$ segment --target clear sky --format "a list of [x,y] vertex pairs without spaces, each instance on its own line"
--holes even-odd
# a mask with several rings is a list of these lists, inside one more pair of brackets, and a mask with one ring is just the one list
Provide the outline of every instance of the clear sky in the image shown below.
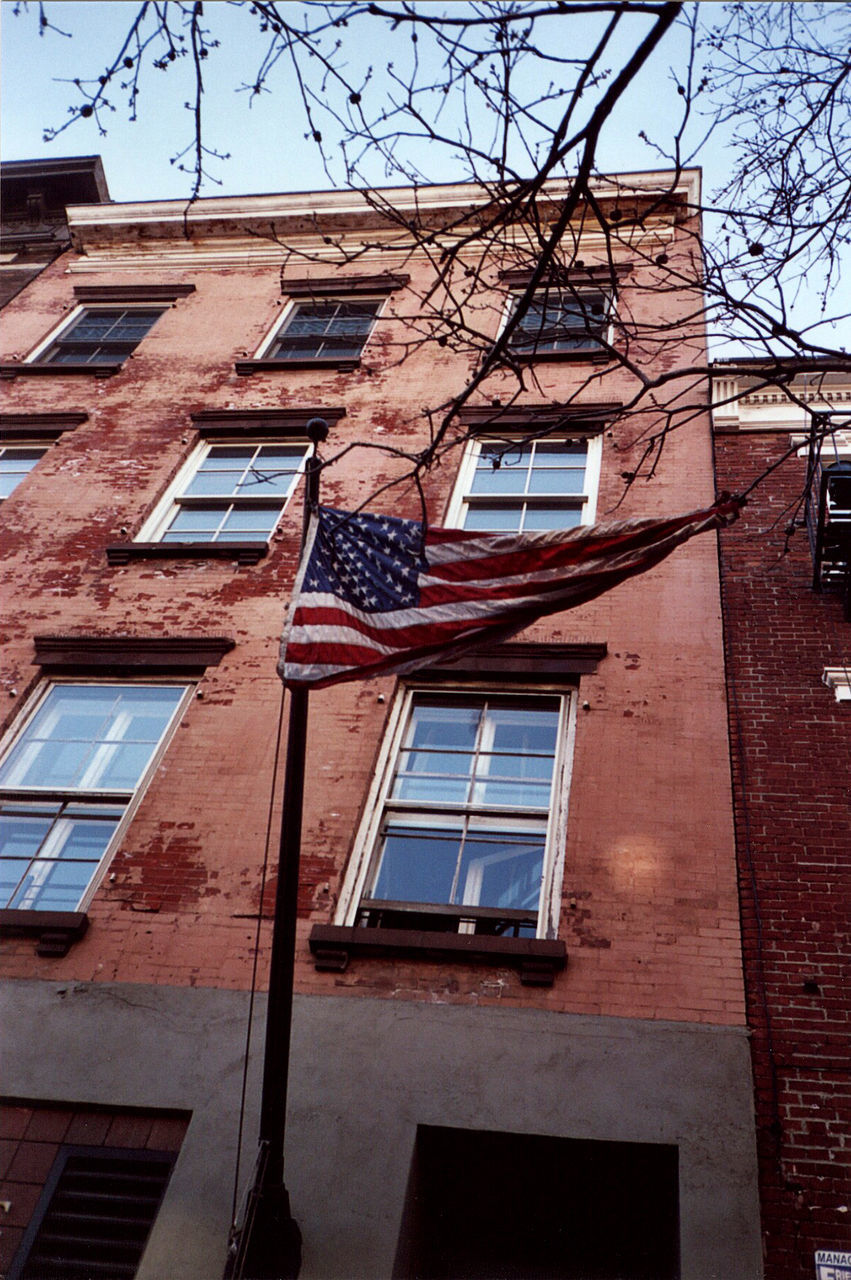
[[[137,6],[129,0],[51,0],[46,11],[54,25],[72,34],[72,39],[49,29],[39,35],[37,3],[30,3],[27,10],[9,0],[2,0],[2,153],[5,160],[83,154],[101,154],[113,200],[179,198],[188,192],[188,181],[169,160],[192,136],[192,119],[183,104],[192,94],[189,59],[163,73],[146,67],[135,124],[128,121],[122,94],[114,95],[118,110],[106,118],[107,134],[102,136],[94,120],[77,121],[51,143],[43,140],[44,129],[66,121],[69,105],[82,101],[72,80],[97,76],[117,49]],[[304,137],[307,127],[290,70],[279,63],[273,81],[274,91],[253,96],[239,87],[253,82],[265,46],[252,18],[222,0],[207,0],[205,10],[223,41],[206,62],[205,137],[231,159],[211,166],[222,187],[206,186],[203,195],[318,189],[330,186],[314,143]],[[674,29],[604,133],[598,167],[614,172],[659,167],[658,154],[639,138],[639,131],[665,138],[680,106],[669,64],[683,62],[684,34]],[[351,69],[395,57],[399,68],[410,55],[410,45],[400,39],[398,49],[366,49],[346,33],[346,60]],[[624,41],[614,43],[615,60],[649,24],[639,19]],[[588,48],[600,26],[588,21],[583,45]],[[435,180],[453,180],[448,161]],[[569,51],[572,57],[585,52],[582,47]],[[714,154],[702,158],[712,164]]]
[[[138,6],[130,0],[51,0],[45,7],[51,22],[71,37],[49,28],[39,35],[38,3],[0,0],[2,27],[2,108],[0,138],[3,159],[45,158],[87,154],[101,154],[111,196],[116,201],[179,198],[190,194],[191,180],[170,161],[192,138],[192,119],[184,104],[192,95],[190,58],[179,60],[164,73],[151,67],[152,53],[145,58],[136,122],[129,120],[125,93],[115,92],[116,111],[103,117],[108,131],[101,134],[94,119],[76,121],[51,142],[43,140],[46,126],[55,129],[68,119],[69,106],[82,100],[73,78],[96,78],[116,53]],[[212,174],[221,183],[207,182],[201,195],[232,194],[322,189],[332,185],[308,129],[289,63],[279,62],[269,83],[274,91],[253,95],[240,87],[254,82],[266,46],[246,3],[240,7],[217,0],[206,0],[205,15],[223,42],[205,62],[205,142],[232,158],[211,163]],[[674,26],[606,124],[598,151],[598,169],[606,173],[665,167],[666,160],[641,134],[668,146],[683,107],[672,66],[682,71],[689,49],[685,28]],[[357,31],[342,32],[347,69],[353,77],[373,63],[377,71],[369,92],[384,92],[389,84],[379,69],[392,57],[402,75],[413,52],[409,39],[387,38],[387,48],[363,47]],[[711,192],[724,178],[729,163],[725,133],[718,133],[701,149],[696,161],[704,168],[704,191]],[[576,41],[563,56],[583,57],[599,33],[600,23],[590,19],[550,28],[555,39]],[[467,176],[446,152],[421,147],[418,154],[430,181],[453,181]],[[618,66],[650,24],[639,13],[612,50],[612,62]],[[851,347],[851,324],[826,329],[825,341]],[[365,171],[376,186],[389,181],[374,156]],[[806,299],[801,304],[808,321],[819,319],[817,301]],[[721,6],[704,0],[700,14],[711,22]],[[691,137],[696,142],[701,124],[696,117]],[[487,135],[485,118],[473,125]],[[419,45],[419,57],[428,58],[427,48]]]

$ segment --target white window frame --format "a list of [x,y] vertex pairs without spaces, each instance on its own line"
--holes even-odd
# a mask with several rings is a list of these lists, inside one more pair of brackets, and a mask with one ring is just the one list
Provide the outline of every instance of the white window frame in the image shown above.
[[[255,448],[262,445],[304,447],[302,461],[281,504],[278,518],[264,541],[268,543],[279,525],[282,517],[299,485],[311,446],[307,439],[293,438],[284,435],[272,437],[253,437],[235,436],[210,438],[199,441],[134,539],[137,542],[159,542],[181,505],[179,500],[201,465],[212,449],[217,446]],[[253,501],[238,498],[232,500],[232,505],[249,508]],[[187,540],[186,545],[218,545],[206,540]],[[210,506],[222,506],[222,501],[210,496]],[[273,499],[267,496],[261,502],[268,506],[273,505]],[[254,505],[262,505],[259,497]],[[261,539],[246,539],[255,542]]]
[[335,924],[354,926],[378,848],[386,801],[393,781],[403,738],[409,722],[415,697],[420,694],[464,697],[477,696],[558,697],[561,701],[537,925],[536,937],[553,939],[557,937],[563,882],[569,800],[576,730],[577,686],[547,684],[455,682],[447,681],[438,683],[414,683],[399,688],[390,711],[376,767],[342,887],[335,917]]
[[[606,355],[606,345],[611,343],[613,319],[616,305],[616,294],[612,292],[611,286],[596,286],[592,283],[584,283],[578,286],[542,286],[534,290],[533,297],[557,294],[581,298],[583,294],[604,296],[605,310],[600,330],[599,345],[566,349],[562,351],[519,349],[514,347],[514,334],[509,342],[507,350],[510,354],[529,360],[539,360],[571,358],[578,360],[587,359]],[[507,298],[499,333],[501,334],[516,310],[524,290],[514,288]]]
[[[53,327],[48,334],[26,357],[24,363],[33,363],[42,361],[46,353],[79,318],[83,314],[97,311],[132,310],[157,310],[162,314],[169,309],[170,303],[136,301],[128,302],[104,302],[79,303]],[[122,363],[131,352],[116,358],[115,363]],[[135,350],[154,328],[153,324],[147,333],[136,345]],[[96,368],[96,363],[92,362],[92,367]]]
[[[13,724],[0,741],[0,763],[4,762],[19,741],[53,689],[73,687],[100,688],[152,688],[165,687],[183,690],[146,766],[132,790],[36,787],[5,785],[0,791],[0,799],[11,802],[18,801],[38,803],[40,798],[54,799],[60,795],[70,804],[84,808],[88,803],[95,807],[111,804],[124,805],[124,811],[74,911],[84,913],[98,889],[186,710],[194,694],[197,681],[181,679],[116,680],[72,678],[44,680],[27,701]],[[10,909],[25,911],[35,917],[43,910],[50,911],[54,908],[22,908]]]
[[10,440],[0,441],[0,459],[8,452],[18,450],[39,450],[40,456],[16,484],[8,494],[4,495],[0,492],[0,506],[8,498],[12,496],[21,484],[25,481],[48,451],[52,442],[47,443],[43,440],[14,439]]
[[[322,293],[315,296],[297,296],[290,299],[281,314],[277,316],[267,332],[256,352],[254,359],[273,359],[268,354],[277,338],[281,335],[289,323],[290,319],[299,306],[320,304],[330,302],[374,302],[378,304],[370,331],[365,339],[358,356],[338,357],[340,362],[361,359],[374,332],[377,323],[381,316],[389,295],[383,293],[366,295],[339,293]],[[307,364],[315,359],[318,363],[325,358],[305,356],[303,358]],[[279,362],[283,367],[290,362],[281,358]]]
[[[487,499],[475,504],[470,503],[471,488],[483,447],[519,445],[536,441],[546,444],[555,444],[583,440],[587,447],[584,493],[578,494],[544,494],[535,505],[547,506],[546,498],[553,499],[552,505],[572,509],[580,508],[580,526],[593,524],[596,516],[602,453],[602,431],[591,435],[573,435],[568,432],[536,437],[532,430],[502,435],[481,434],[472,438],[466,446],[448,508],[445,523],[449,528],[463,528],[467,510],[470,505],[488,506]],[[507,501],[524,499],[524,494],[505,495]],[[497,501],[493,501],[494,506],[502,505]]]

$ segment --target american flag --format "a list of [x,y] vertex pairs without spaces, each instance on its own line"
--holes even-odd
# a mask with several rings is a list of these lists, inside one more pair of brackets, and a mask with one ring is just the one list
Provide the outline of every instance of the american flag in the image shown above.
[[319,507],[312,515],[282,639],[278,671],[286,685],[320,688],[342,681],[389,673],[404,673],[459,654],[479,644],[507,638],[538,618],[586,602],[631,576],[653,566],[693,535],[732,522],[742,502],[725,497],[710,508],[671,518],[625,520],[570,530],[526,533],[484,534],[424,525],[397,517]]

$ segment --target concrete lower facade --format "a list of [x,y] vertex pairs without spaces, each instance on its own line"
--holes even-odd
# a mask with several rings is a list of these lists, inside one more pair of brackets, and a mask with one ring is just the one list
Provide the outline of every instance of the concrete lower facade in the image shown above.
[[[550,1013],[543,1011],[331,996],[295,999],[287,1183],[304,1240],[303,1280],[388,1280],[392,1277],[418,1125],[607,1141],[675,1145],[679,1158],[680,1280],[758,1280],[762,1273],[750,1061],[746,1033],[739,1029]],[[123,984],[20,980],[0,987],[0,1021],[4,1028],[3,1094],[13,1099],[191,1111],[189,1128],[138,1274],[140,1280],[208,1280],[221,1274],[231,1213],[248,997],[244,992]],[[248,1098],[259,1096],[258,1068],[266,1001],[258,1000]],[[257,1128],[256,1111],[246,1114],[242,1181],[250,1178]]]

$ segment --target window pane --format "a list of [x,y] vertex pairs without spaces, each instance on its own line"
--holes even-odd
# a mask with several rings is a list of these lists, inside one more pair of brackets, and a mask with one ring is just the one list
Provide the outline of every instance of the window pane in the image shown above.
[[542,470],[535,469],[530,477],[529,494],[580,494],[584,492],[585,476],[584,469],[564,469],[551,468]]
[[506,835],[503,839],[481,838],[471,833],[464,846],[458,897],[458,901],[464,904],[512,910],[537,910],[543,869],[544,849],[544,838],[530,840]]
[[210,470],[199,470],[189,482],[183,491],[186,496],[200,496],[215,495],[225,497],[231,497],[246,475],[246,468],[229,470],[220,469]]
[[557,507],[535,506],[530,503],[526,510],[523,528],[528,531],[569,529],[577,527],[581,524],[581,507]]
[[379,870],[370,896],[387,900],[429,903],[451,903],[462,836],[460,829],[432,834],[428,829],[389,827],[385,838]]
[[34,857],[41,843],[49,831],[52,821],[51,817],[19,816],[6,813],[0,816],[0,860],[9,859],[29,859]]
[[520,503],[491,507],[484,505],[470,505],[467,509],[463,527],[468,530],[488,532],[519,531],[521,525],[524,507]]
[[[181,697],[183,687],[54,686],[0,769],[0,785],[66,789],[72,787],[133,789]],[[145,743],[133,767],[127,752],[119,758],[112,743]],[[103,775],[123,780],[106,783],[99,781]],[[131,779],[128,773],[130,767],[137,769]]]
[[480,462],[474,474],[471,489],[473,494],[521,494],[525,492],[528,476],[528,467],[515,461],[501,462],[498,468],[494,468],[490,461],[484,465]]
[[37,861],[33,863],[8,905],[12,908],[36,909],[46,911],[72,911],[76,909],[94,871],[94,867],[88,862]]
[[252,507],[248,508],[232,508],[223,525],[221,536],[233,536],[244,537],[249,534],[255,537],[266,538],[272,531],[280,515],[281,509],[279,505],[273,508]]
[[186,534],[205,533],[212,535],[218,528],[224,517],[226,510],[220,507],[186,507],[179,510],[171,524],[164,540],[180,540],[173,535]]

